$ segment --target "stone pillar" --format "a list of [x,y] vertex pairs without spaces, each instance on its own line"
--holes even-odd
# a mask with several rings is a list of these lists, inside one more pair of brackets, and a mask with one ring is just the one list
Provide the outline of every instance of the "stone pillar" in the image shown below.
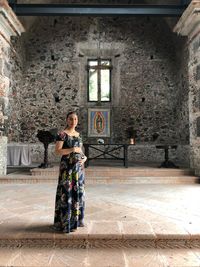
[[193,0],[185,11],[175,27],[174,31],[183,36],[187,36],[188,38],[189,59],[188,66],[189,92],[189,114],[190,136],[190,165],[194,170],[196,175],[200,175],[200,0]]
[[[6,64],[9,64],[9,52],[11,48],[10,44],[10,40],[11,36],[20,36],[24,29],[22,25],[12,10],[9,6],[6,0],[0,0],[0,109],[4,115],[2,116],[7,115],[7,110],[9,103],[9,78],[6,74],[5,67]],[[4,120],[1,124],[1,128],[2,132],[0,136],[0,174],[6,174],[7,154],[7,138],[4,134],[3,127]]]

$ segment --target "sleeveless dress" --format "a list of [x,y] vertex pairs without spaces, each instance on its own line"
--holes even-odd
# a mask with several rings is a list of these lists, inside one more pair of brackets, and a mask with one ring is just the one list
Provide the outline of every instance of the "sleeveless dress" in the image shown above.
[[[74,230],[79,226],[83,226],[83,222],[85,205],[85,196],[84,183],[85,185],[84,176],[84,167],[77,162],[84,157],[84,154],[75,153],[71,153],[68,155],[63,155],[61,159],[59,171],[59,175],[56,195],[55,206],[54,229],[68,233]],[[71,148],[75,146],[80,147],[82,146],[82,141],[81,137],[70,136],[65,133],[66,132],[62,132],[57,135],[57,141],[64,141],[62,149]]]

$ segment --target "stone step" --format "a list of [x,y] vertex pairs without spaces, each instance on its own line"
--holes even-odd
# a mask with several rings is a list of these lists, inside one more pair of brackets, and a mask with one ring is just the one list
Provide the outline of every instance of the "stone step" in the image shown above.
[[86,183],[89,184],[194,184],[199,182],[199,180],[197,177],[193,176],[181,176],[175,177],[177,176],[167,177],[135,177],[137,176],[131,177],[111,177],[107,176],[109,177],[87,177],[86,179]]
[[15,233],[6,231],[0,233],[0,247],[47,247],[52,248],[56,247],[63,248],[146,248],[155,248],[164,249],[168,248],[172,249],[177,248],[200,248],[200,235],[193,235],[185,232],[176,234],[170,232],[165,234],[157,233],[152,231],[147,233],[145,228],[139,232],[133,230],[132,228],[121,232],[117,229],[115,224],[107,227],[109,230],[102,231],[105,227],[98,231],[101,226],[99,224],[97,229],[88,229],[88,227],[80,228],[75,232],[68,234],[56,232],[49,227],[43,228],[45,227],[32,228],[30,231],[26,228],[18,229]]
[[[140,235],[128,237],[119,237],[115,236],[110,238],[110,235],[96,236],[88,236],[79,234],[75,236],[70,233],[69,235],[65,234],[57,235],[52,236],[52,238],[46,237],[33,237],[26,235],[25,237],[15,238],[0,238],[0,247],[14,247],[12,248],[21,247],[31,247],[66,248],[144,248],[142,249],[149,248],[166,249],[189,248],[187,249],[196,248],[200,248],[200,238],[191,239],[187,239],[181,236],[177,237],[163,236],[159,236],[159,238],[151,238],[140,236]],[[107,239],[106,236],[109,236]]]
[[[85,169],[86,176],[89,177],[121,177],[160,177],[177,176],[181,176],[185,175],[188,176],[193,175],[192,171],[189,169],[177,169],[145,168],[136,168],[132,167],[128,168],[124,168],[118,167],[119,168],[111,167],[101,167],[97,166],[99,167],[90,167]],[[36,168],[30,170],[32,176],[58,176],[59,168],[58,166],[54,166],[56,167],[46,169]]]
[[[195,176],[179,176],[147,177],[149,176],[144,177],[138,176],[140,177],[134,176],[125,177],[115,176],[117,177],[109,176],[104,176],[106,177],[99,176],[91,177],[86,175],[86,184],[192,184],[199,183],[199,178]],[[38,175],[30,176],[32,175],[9,174],[11,175],[6,175],[0,176],[0,184],[19,183],[33,184],[36,183],[57,183],[58,179],[57,175],[54,176],[50,175],[42,176]]]

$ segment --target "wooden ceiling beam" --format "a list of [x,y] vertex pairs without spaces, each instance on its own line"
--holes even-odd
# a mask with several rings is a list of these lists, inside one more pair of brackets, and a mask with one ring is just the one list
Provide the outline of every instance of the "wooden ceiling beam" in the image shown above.
[[17,2],[13,3],[13,0],[9,4],[13,9],[17,16],[23,16],[147,16],[145,15],[152,16],[162,16],[166,17],[177,16],[181,16],[183,12],[187,6],[186,4],[182,5],[183,4],[177,5],[146,5],[148,4],[140,5],[90,5],[64,4],[17,4]]

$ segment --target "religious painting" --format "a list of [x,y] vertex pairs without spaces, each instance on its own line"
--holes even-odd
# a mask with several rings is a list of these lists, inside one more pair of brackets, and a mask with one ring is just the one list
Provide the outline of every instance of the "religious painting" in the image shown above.
[[110,137],[110,109],[98,108],[91,108],[89,109],[88,110],[88,136],[91,137]]

